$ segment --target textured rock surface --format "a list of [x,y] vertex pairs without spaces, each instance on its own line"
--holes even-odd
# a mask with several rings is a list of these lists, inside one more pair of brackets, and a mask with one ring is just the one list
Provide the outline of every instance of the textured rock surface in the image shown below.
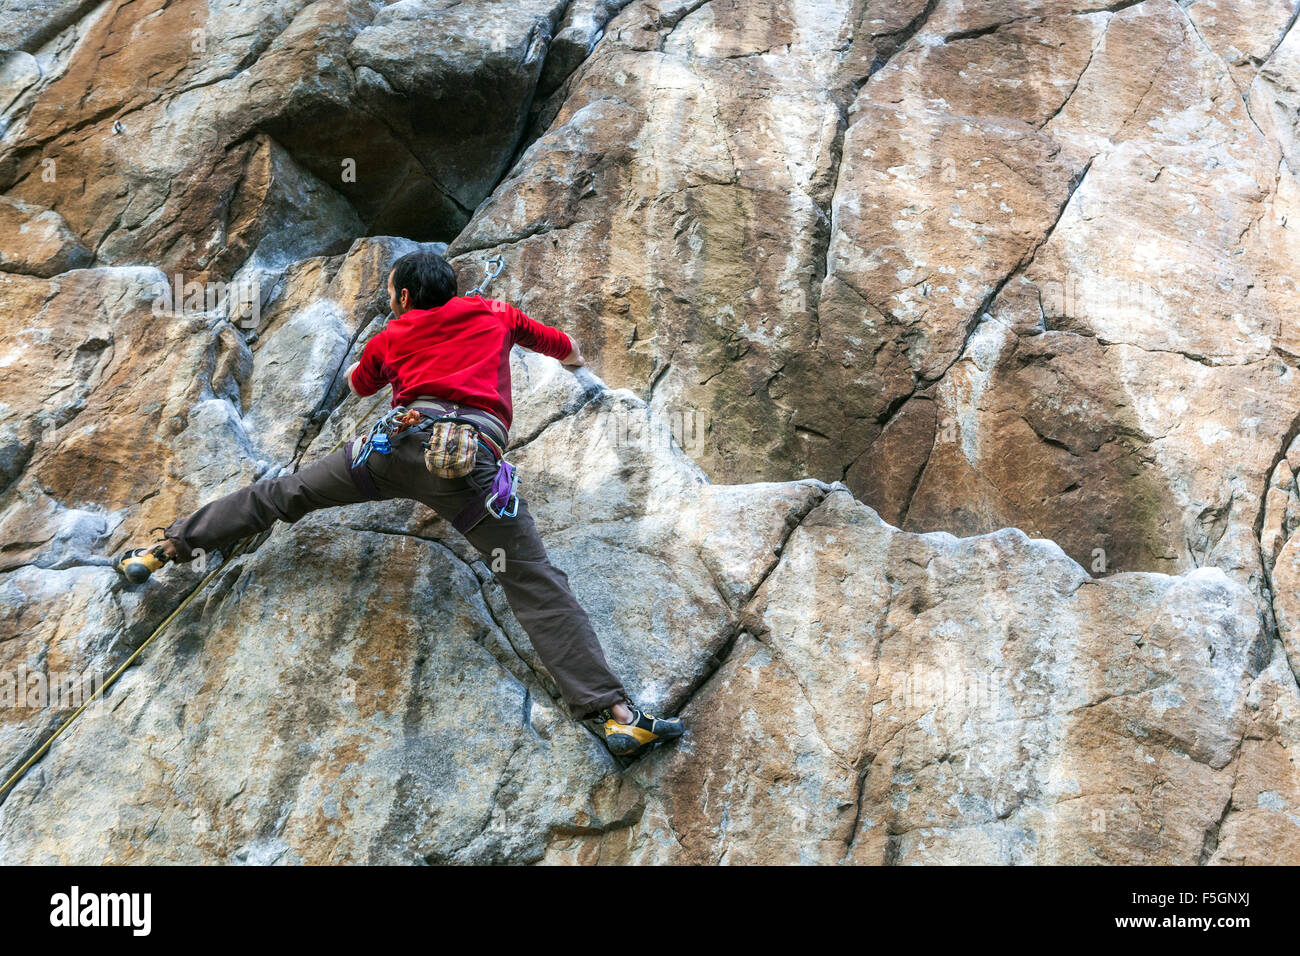
[[[225,278],[269,230],[279,232],[293,259],[346,249],[350,237],[362,231],[403,233],[417,239],[451,238],[503,172],[522,130],[562,2],[521,3],[410,1],[389,5],[363,0],[279,0],[212,6],[194,0],[127,2],[113,0],[64,32],[79,35],[62,57],[49,53],[39,81],[28,86],[9,109],[0,184],[11,196],[56,210],[104,263],[146,260],[164,269]],[[288,203],[298,211],[296,236],[285,237],[278,211]],[[268,149],[275,153],[273,170],[265,170]]]
[[[663,428],[632,394],[590,387],[582,404],[544,429],[517,453],[555,559],[571,572],[632,692],[693,719],[692,739],[620,772],[587,732],[566,719],[485,569],[441,523],[405,502],[357,506],[279,528],[258,550],[222,572],[200,614],[188,613],[114,691],[111,710],[79,723],[0,808],[0,857],[36,861],[245,861],[1106,862],[1295,859],[1297,688],[1251,592],[1214,568],[1178,577],[1128,573],[1094,580],[1055,546],[1010,530],[970,539],[897,532],[838,484],[711,486],[679,450],[653,437]],[[551,399],[566,373],[534,356],[519,374]],[[632,438],[603,435],[601,418],[647,422]],[[603,481],[594,489],[570,467],[580,455]]]
[[6,271],[48,277],[86,265],[91,261],[91,254],[76,240],[59,214],[25,203],[0,199],[0,233],[4,245],[0,247],[0,265]]
[[0,862],[1300,863],[1300,383],[1295,280],[1300,37],[1292,0],[902,0],[575,0],[571,3],[112,0],[0,8],[0,608],[0,775],[6,778],[76,705],[41,688],[108,672],[133,651],[214,565],[169,568],[143,588],[123,588],[105,557],[212,497],[322,455],[367,423],[376,401],[349,398],[339,374],[382,323],[378,298],[395,257],[446,242],[468,289],[491,253],[507,261],[490,293],[577,334],[598,378],[516,350],[513,455],[551,557],[565,569],[633,696],[690,721],[688,738],[623,768],[567,713],[487,567],[453,530],[411,502],[362,504],[283,525],[235,560],[0,803]]
[[715,479],[838,477],[889,520],[909,529],[979,533],[1012,524],[1056,540],[1078,561],[1123,570],[1182,571],[1210,562],[1244,578],[1259,577],[1249,540],[1268,471],[1296,408],[1294,240],[1293,103],[1289,4],[1014,4],[861,5],[813,3],[768,6],[716,2],[629,6],[609,24],[607,37],[576,74],[556,118],[453,244],[452,253],[486,248],[507,255],[511,293],[540,309],[560,291],[605,376],[632,385],[667,415],[687,408],[709,435],[696,457]]

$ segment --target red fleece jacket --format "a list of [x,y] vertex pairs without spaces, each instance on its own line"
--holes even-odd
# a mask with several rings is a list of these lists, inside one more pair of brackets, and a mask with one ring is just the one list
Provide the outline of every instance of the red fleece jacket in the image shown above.
[[394,388],[393,405],[406,404],[422,394],[488,410],[509,428],[513,417],[509,354],[514,343],[562,361],[572,350],[572,342],[564,332],[536,321],[509,304],[477,296],[472,298],[456,297],[437,309],[408,311],[393,319],[367,343],[351,381],[358,395],[369,396],[390,383]]

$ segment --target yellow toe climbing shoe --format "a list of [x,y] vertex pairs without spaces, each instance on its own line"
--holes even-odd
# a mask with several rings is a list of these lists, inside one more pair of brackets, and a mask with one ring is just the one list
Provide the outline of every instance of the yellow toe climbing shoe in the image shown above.
[[150,548],[139,548],[126,551],[113,566],[133,584],[143,583],[154,573],[162,568],[170,559],[161,544]]
[[681,718],[659,718],[629,703],[628,708],[632,711],[633,719],[630,723],[622,723],[615,719],[610,709],[603,710],[600,715],[601,731],[606,744],[611,753],[624,757],[635,755],[658,743],[678,739],[684,732],[685,728]]

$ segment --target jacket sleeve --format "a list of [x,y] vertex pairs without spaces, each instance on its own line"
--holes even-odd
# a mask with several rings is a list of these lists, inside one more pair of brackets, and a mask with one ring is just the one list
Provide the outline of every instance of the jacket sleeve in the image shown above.
[[352,376],[352,383],[358,395],[367,396],[374,394],[391,382],[383,359],[384,353],[384,335],[382,331],[369,340],[363,349],[359,364]]
[[572,350],[572,343],[567,334],[560,330],[536,321],[515,307],[506,305],[507,314],[512,324],[514,343],[559,360],[566,358]]

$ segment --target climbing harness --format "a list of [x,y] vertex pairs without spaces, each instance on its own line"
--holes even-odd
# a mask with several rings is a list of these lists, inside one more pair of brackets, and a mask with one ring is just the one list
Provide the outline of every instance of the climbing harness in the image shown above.
[[[262,532],[245,538],[232,547],[230,553],[189,592],[181,602],[140,645],[0,786],[0,801],[20,781],[31,767],[47,753],[52,745],[76,720],[89,707],[105,694],[121,676],[215,578],[235,559],[245,554]],[[515,469],[503,459],[504,451],[479,431],[478,440],[492,452],[499,465],[496,476],[486,491],[474,498],[453,520],[453,526],[464,533],[489,514],[495,517],[514,517],[518,510]],[[377,425],[387,421],[388,429],[371,430],[363,454],[362,465],[372,450],[382,454],[391,453],[391,438],[419,424],[426,417],[417,410],[409,410],[399,406],[383,417]],[[481,295],[505,267],[501,255],[487,258],[484,279],[466,295]],[[325,458],[339,450],[351,437],[346,434],[329,449]],[[361,418],[368,419],[386,397],[381,394]],[[363,466],[360,470],[373,490],[375,484]],[[502,501],[501,507],[494,511],[491,505]],[[357,476],[359,470],[354,466],[352,475]],[[398,413],[415,417],[402,418]]]
[[473,445],[466,442],[469,435],[490,453],[497,466],[492,479],[452,520],[453,526],[464,535],[485,517],[512,518],[518,515],[518,475],[514,465],[505,460],[505,449],[491,436],[497,432],[486,422],[495,420],[489,413],[477,408],[430,397],[419,397],[412,402],[417,411],[422,410],[425,417],[417,428],[428,429],[429,437],[425,445],[425,464],[430,471],[443,477],[461,477],[471,474],[478,460]]
[[391,454],[394,440],[419,433],[429,433],[429,439],[424,443],[426,467],[433,473],[446,478],[462,478],[472,471],[477,460],[476,447],[482,445],[492,456],[498,467],[492,479],[452,520],[453,526],[464,535],[486,517],[498,519],[516,517],[518,513],[518,474],[515,466],[504,459],[504,450],[485,433],[480,423],[454,414],[430,416],[417,409],[398,406],[376,421],[361,440],[350,466],[353,479],[362,490],[376,500],[383,498],[365,464],[372,453]]

